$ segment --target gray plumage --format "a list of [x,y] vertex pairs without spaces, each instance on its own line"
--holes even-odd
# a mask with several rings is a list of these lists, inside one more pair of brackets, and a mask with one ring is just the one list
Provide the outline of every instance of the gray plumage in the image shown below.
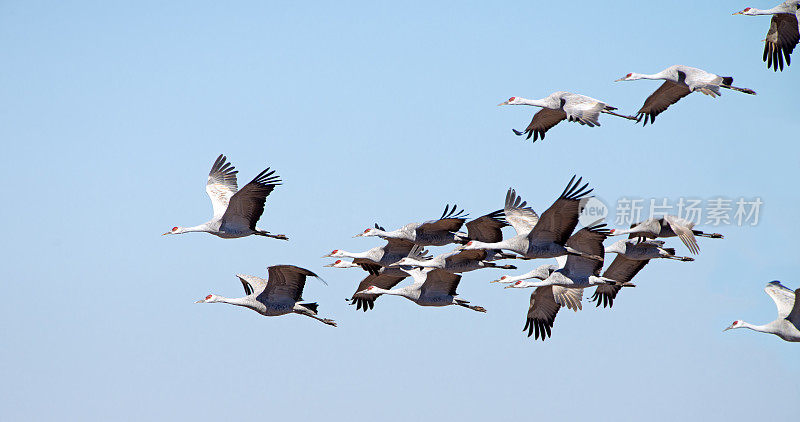
[[776,320],[764,325],[757,326],[738,320],[724,330],[740,328],[747,328],[752,330],[776,335],[785,341],[794,342],[800,342],[800,299],[800,288],[793,291],[785,287],[778,281],[772,281],[766,285],[765,291],[773,300],[777,308],[778,316]]

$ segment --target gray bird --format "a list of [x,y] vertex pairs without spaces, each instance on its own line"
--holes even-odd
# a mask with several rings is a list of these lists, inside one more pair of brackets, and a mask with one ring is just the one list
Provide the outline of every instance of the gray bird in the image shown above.
[[239,191],[237,185],[237,178],[234,166],[226,162],[225,155],[220,155],[214,163],[208,177],[206,191],[212,203],[213,209],[213,218],[209,221],[194,227],[174,227],[163,235],[173,235],[191,232],[206,232],[222,238],[237,238],[252,235],[257,235],[284,240],[288,240],[287,236],[280,234],[273,234],[256,226],[257,222],[263,214],[266,198],[281,182],[280,178],[267,168],[260,173]]
[[785,287],[778,281],[772,281],[765,286],[765,292],[772,298],[776,305],[778,313],[778,319],[767,324],[758,326],[750,324],[740,320],[733,321],[733,324],[723,331],[739,328],[747,328],[756,331],[775,335],[786,341],[793,342],[800,342],[800,299],[800,287],[794,291]]
[[224,303],[249,308],[265,316],[277,316],[294,313],[310,317],[331,326],[336,326],[335,320],[317,317],[318,303],[303,302],[302,295],[306,279],[310,276],[320,279],[316,274],[306,269],[291,265],[277,265],[268,267],[268,280],[254,276],[239,274],[237,276],[243,285],[246,296],[239,298],[228,298],[214,294],[210,294],[195,303]]

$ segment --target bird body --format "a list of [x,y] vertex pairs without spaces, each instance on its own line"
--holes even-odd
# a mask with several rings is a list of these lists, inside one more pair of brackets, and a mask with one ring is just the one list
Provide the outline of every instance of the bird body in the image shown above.
[[796,0],[788,0],[770,9],[763,10],[749,7],[733,15],[746,15],[750,16],[765,15],[772,15],[770,27],[766,36],[762,60],[767,63],[767,68],[773,68],[774,71],[783,70],[785,60],[786,66],[790,65],[792,52],[800,40],[800,2]]
[[456,233],[464,224],[466,220],[466,215],[463,210],[458,211],[457,206],[453,206],[451,210],[448,205],[439,219],[418,223],[409,223],[396,230],[391,231],[387,231],[376,224],[374,228],[368,228],[353,237],[364,237],[377,236],[388,240],[392,239],[408,241],[421,246],[442,246],[457,242],[460,238]]
[[591,127],[600,126],[599,118],[600,112],[634,120],[633,116],[626,116],[615,113],[616,108],[596,99],[584,95],[563,91],[557,91],[544,98],[537,100],[533,100],[520,97],[513,97],[498,105],[524,105],[540,107],[544,109],[535,114],[529,126],[523,131],[512,130],[518,137],[527,133],[527,139],[533,138],[534,142],[540,138],[544,139],[546,132],[563,120],[573,121]]
[[212,202],[213,216],[210,221],[196,226],[188,227],[175,226],[163,235],[173,235],[191,232],[206,232],[222,238],[238,238],[253,235],[257,235],[284,240],[288,240],[287,236],[280,234],[273,234],[255,225],[263,213],[266,198],[276,186],[281,184],[280,178],[267,168],[260,173],[250,182],[238,191],[235,167],[228,163],[224,155],[220,155],[213,165],[208,177],[206,188],[207,193]]
[[624,256],[629,259],[636,260],[646,260],[660,258],[670,259],[682,261],[694,261],[694,259],[689,257],[675,256],[676,251],[672,248],[664,248],[664,241],[649,240],[638,242],[632,239],[622,239],[605,248],[605,253],[616,253]]
[[413,268],[403,270],[414,278],[414,284],[395,289],[385,289],[372,285],[356,294],[381,294],[401,296],[421,306],[429,306],[438,307],[452,305],[462,306],[480,312],[485,312],[485,309],[479,306],[469,305],[469,301],[457,298],[456,288],[462,276],[439,269],[428,268],[424,269]]
[[534,278],[542,280],[546,279],[551,274],[561,266],[546,264],[538,267],[526,273],[516,276],[503,276],[496,280],[489,282],[492,283],[514,283],[518,281],[522,281],[532,279]]
[[644,104],[637,113],[637,122],[644,120],[643,125],[654,122],[656,116],[665,111],[668,107],[687,95],[695,91],[714,97],[721,95],[720,87],[754,95],[754,90],[732,86],[733,77],[720,76],[697,68],[680,65],[674,65],[654,74],[629,73],[616,81],[629,81],[642,79],[661,80],[665,81],[656,91],[647,98]]
[[239,274],[237,275],[245,290],[246,296],[239,298],[228,298],[218,295],[210,294],[195,303],[224,303],[249,308],[265,316],[278,316],[295,313],[307,316],[329,325],[336,326],[335,321],[317,316],[317,303],[302,303],[302,292],[305,285],[305,281],[308,276],[319,278],[316,274],[308,270],[291,265],[277,265],[268,267],[269,276],[267,280],[255,276]]
[[372,273],[378,270],[375,267],[387,267],[403,258],[415,253],[415,249],[420,249],[422,248],[409,241],[390,238],[384,246],[373,248],[363,252],[350,252],[337,249],[323,256],[323,258],[327,257],[342,258],[353,258],[353,263],[357,264],[368,270],[373,267]]
[[763,325],[753,325],[740,320],[734,321],[735,322],[723,331],[739,328],[747,328],[752,330],[776,335],[785,341],[794,342],[800,342],[800,299],[800,287],[794,291],[785,287],[778,281],[772,281],[766,285],[765,292],[772,298],[776,305],[778,313],[778,318],[770,323]]
[[699,253],[699,247],[695,236],[714,238],[724,238],[723,235],[716,233],[706,233],[702,231],[693,229],[695,223],[686,219],[666,214],[663,218],[651,218],[632,225],[630,229],[611,229],[611,236],[629,234],[633,237],[638,237],[650,239],[674,237],[678,237],[694,255]]
[[489,260],[488,253],[495,251],[479,250],[464,250],[456,249],[456,250],[436,256],[431,259],[426,259],[411,257],[407,257],[400,260],[391,266],[413,266],[425,268],[438,268],[453,273],[460,273],[472,271],[484,268],[517,269],[512,265],[497,265]]
[[[557,200],[542,214],[541,218],[519,197],[513,189],[508,189],[504,211],[507,220],[517,232],[516,236],[497,242],[470,241],[461,248],[466,250],[483,249],[499,249],[512,251],[527,259],[544,258],[553,258],[567,254],[586,255],[565,244],[577,225],[579,215],[583,207],[583,203],[593,189],[587,190],[588,184],[580,185],[582,179],[575,180],[574,175]],[[602,256],[593,256],[593,258],[602,261]]]

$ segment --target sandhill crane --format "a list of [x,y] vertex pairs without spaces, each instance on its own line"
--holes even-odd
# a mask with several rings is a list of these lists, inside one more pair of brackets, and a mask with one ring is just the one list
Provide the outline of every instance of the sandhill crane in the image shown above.
[[377,236],[387,239],[393,239],[409,241],[421,246],[443,246],[455,242],[460,238],[455,234],[464,225],[467,215],[463,210],[457,210],[457,205],[454,205],[451,210],[447,205],[440,219],[428,221],[421,223],[409,223],[399,229],[392,231],[387,231],[376,224],[374,228],[368,228],[353,237],[364,237]]
[[770,27],[766,36],[762,60],[767,63],[767,68],[772,67],[774,71],[783,70],[785,57],[786,66],[790,66],[790,56],[800,39],[800,31],[797,24],[800,19],[800,1],[790,0],[770,9],[764,10],[748,7],[733,15],[746,15],[750,16],[761,15],[772,15]]
[[[541,218],[519,197],[513,189],[508,189],[504,211],[507,220],[517,232],[517,236],[497,242],[481,242],[476,240],[470,241],[461,247],[466,250],[483,249],[500,249],[512,251],[528,259],[543,258],[552,258],[566,254],[585,255],[584,253],[565,245],[578,223],[578,219],[582,206],[582,202],[593,189],[586,190],[588,183],[580,185],[582,179],[575,180],[574,175],[557,200],[543,213]],[[597,260],[602,261],[602,256],[591,256]]]
[[260,173],[250,182],[237,192],[237,180],[235,167],[227,163],[225,155],[220,155],[214,163],[208,177],[206,191],[211,200],[213,208],[213,216],[211,220],[198,226],[188,227],[175,226],[163,235],[180,234],[190,232],[206,232],[222,238],[237,238],[252,235],[259,235],[284,240],[288,240],[287,236],[280,234],[273,234],[255,226],[257,222],[263,213],[266,198],[276,186],[281,184],[280,178],[267,168]]
[[369,274],[361,281],[352,297],[350,299],[350,305],[355,304],[357,310],[361,309],[365,312],[370,309],[373,309],[375,300],[382,294],[378,293],[362,293],[362,291],[372,286],[387,290],[392,288],[409,275],[398,268],[386,268],[379,274]]
[[755,95],[754,90],[732,86],[733,78],[716,75],[696,68],[680,65],[674,65],[654,74],[629,73],[624,77],[615,81],[629,81],[642,79],[665,80],[663,84],[652,94],[646,100],[644,104],[637,113],[637,122],[644,120],[643,125],[654,122],[656,116],[665,111],[668,107],[687,95],[696,91],[715,97],[721,94],[719,87]]
[[533,100],[520,97],[513,97],[497,105],[524,105],[542,107],[540,111],[536,113],[527,128],[522,132],[512,129],[515,134],[519,136],[527,134],[526,140],[533,136],[533,143],[540,138],[544,139],[547,131],[565,119],[571,122],[576,122],[591,127],[600,126],[599,120],[600,112],[636,121],[635,117],[618,114],[614,112],[618,108],[612,107],[601,101],[583,95],[562,91],[557,91],[540,100]]
[[[610,233],[603,224],[582,228],[570,237],[566,244],[574,250],[582,252],[586,256],[576,255],[569,255],[563,268],[559,268],[542,281],[532,282],[518,281],[509,287],[519,287],[523,285],[527,287],[538,287],[554,285],[581,290],[588,287],[600,284],[618,284],[616,280],[600,276],[603,263],[602,257],[604,253],[604,248],[602,243]],[[601,257],[600,261],[589,257]]]
[[661,218],[651,218],[632,225],[630,229],[611,229],[611,236],[630,234],[630,238],[637,237],[651,239],[673,237],[677,236],[687,247],[692,254],[699,254],[699,248],[695,236],[711,238],[724,238],[724,236],[718,233],[706,233],[702,231],[693,229],[696,223],[676,216],[666,215]]
[[353,263],[359,265],[364,269],[374,274],[382,267],[386,267],[411,254],[420,253],[422,248],[409,241],[394,239],[388,239],[386,245],[370,249],[364,252],[350,252],[337,249],[323,256],[323,258],[329,257],[338,258],[353,258]]
[[662,258],[683,261],[694,261],[694,258],[689,257],[677,256],[675,248],[664,248],[665,242],[654,240],[637,241],[633,239],[622,239],[609,246],[605,247],[605,253],[615,253],[623,255],[627,258],[637,260],[646,260],[658,258]]
[[316,274],[306,269],[291,265],[277,265],[268,267],[268,280],[254,276],[239,274],[237,276],[243,285],[246,296],[239,298],[228,298],[218,295],[210,294],[195,303],[226,303],[251,309],[265,316],[277,316],[294,313],[310,317],[331,326],[337,326],[334,320],[317,317],[318,303],[302,303],[302,294],[307,276],[319,278]]
[[489,282],[492,283],[512,283],[519,281],[527,280],[536,278],[542,280],[546,279],[554,271],[561,267],[560,265],[544,264],[526,273],[516,276],[503,276],[495,280]]
[[354,258],[352,262],[346,262],[339,260],[332,264],[326,265],[326,267],[343,268],[359,267],[371,274],[377,275],[388,271],[392,275],[399,275],[404,274],[401,270],[395,267],[389,266],[403,258],[409,257],[419,259],[428,259],[431,257],[426,255],[428,251],[420,246],[403,240],[389,239],[384,247],[377,247],[361,253],[353,253],[340,250],[335,250],[322,257],[349,257]]
[[391,265],[394,266],[412,266],[426,268],[438,268],[453,273],[462,273],[484,268],[511,269],[515,269],[518,267],[511,265],[498,265],[488,260],[487,250],[464,250],[456,249],[456,250],[436,256],[431,259],[423,259],[420,257],[406,257]]
[[402,268],[414,278],[414,284],[395,289],[385,289],[372,285],[363,290],[356,293],[357,295],[382,294],[401,296],[406,298],[421,306],[434,306],[438,307],[452,305],[456,305],[480,312],[487,312],[483,307],[471,305],[469,301],[458,298],[456,290],[462,276],[439,269]]
[[636,259],[630,259],[620,253],[612,262],[603,274],[604,278],[615,280],[619,284],[599,284],[590,300],[596,302],[596,306],[613,307],[613,302],[623,285],[629,285],[637,274],[647,265],[650,260]]
[[793,291],[785,287],[778,281],[772,281],[766,285],[765,292],[772,298],[776,305],[778,313],[778,319],[765,325],[756,326],[740,320],[734,321],[732,325],[725,329],[724,331],[737,328],[747,328],[756,331],[773,334],[786,341],[793,342],[800,342],[800,299],[800,288]]

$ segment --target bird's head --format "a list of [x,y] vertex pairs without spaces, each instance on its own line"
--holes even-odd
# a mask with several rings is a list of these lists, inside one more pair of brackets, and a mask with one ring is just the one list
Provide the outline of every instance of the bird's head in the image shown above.
[[466,250],[475,250],[482,249],[481,244],[482,246],[482,242],[472,240],[459,247],[459,249]]
[[510,97],[508,100],[498,104],[498,106],[509,105],[522,105],[524,104],[521,97]]
[[509,278],[509,276],[505,276],[505,275],[496,280],[491,281],[490,283],[508,283],[505,280]]
[[197,301],[194,303],[213,303],[218,302],[218,296],[211,294],[209,294],[203,299]]
[[169,231],[162,234],[162,235],[166,235],[179,234],[184,233],[184,228],[176,226],[177,227],[174,227]]
[[744,324],[743,321],[739,320],[735,320],[730,326],[723,330],[724,331],[737,328],[742,328]]
[[635,73],[629,73],[623,77],[616,80],[615,81],[615,82],[620,81],[630,81],[635,80],[642,79],[641,74]]
[[338,250],[334,250],[328,254],[324,255],[323,258],[329,257],[338,258],[342,258],[346,257],[345,252],[337,249]]
[[373,285],[371,285],[366,288],[365,289],[358,292],[355,294],[377,294],[377,287]]
[[376,228],[367,228],[362,232],[358,234],[357,234],[353,237],[367,237],[376,236],[378,235],[377,230]]
[[339,259],[332,263],[324,265],[324,267],[343,268],[347,268],[356,267],[359,265]]
[[741,11],[732,14],[735,15],[755,15],[755,9],[754,9],[750,7],[747,7]]
[[506,288],[522,288],[522,282],[523,281],[519,280],[505,287]]

